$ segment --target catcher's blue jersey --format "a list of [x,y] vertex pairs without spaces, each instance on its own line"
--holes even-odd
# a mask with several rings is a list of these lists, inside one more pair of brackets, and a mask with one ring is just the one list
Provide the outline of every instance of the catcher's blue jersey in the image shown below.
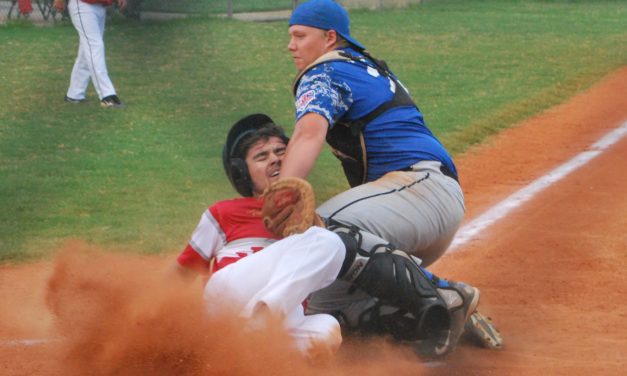
[[[395,88],[393,81],[379,73],[370,61],[366,63],[349,61],[333,61],[320,64],[307,72],[300,80],[296,95],[296,121],[308,113],[317,113],[326,118],[332,128],[338,120],[346,116],[350,120],[358,119],[370,113],[380,105],[392,99]],[[423,160],[440,161],[457,175],[456,169],[450,156],[443,146],[426,126],[422,114],[419,109],[413,106],[392,108],[379,116],[367,125],[363,131],[368,161],[368,172],[367,181],[373,181],[388,172],[403,169]],[[356,50],[346,49],[352,56],[363,57]]]

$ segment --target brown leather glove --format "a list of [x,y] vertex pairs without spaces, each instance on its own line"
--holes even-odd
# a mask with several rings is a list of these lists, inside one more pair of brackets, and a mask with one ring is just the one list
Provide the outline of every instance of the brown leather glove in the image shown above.
[[304,232],[312,226],[324,227],[323,222],[315,211],[315,197],[311,185],[305,180],[298,178],[284,178],[268,186],[262,196],[264,202],[261,213],[265,227],[276,236],[283,237]]

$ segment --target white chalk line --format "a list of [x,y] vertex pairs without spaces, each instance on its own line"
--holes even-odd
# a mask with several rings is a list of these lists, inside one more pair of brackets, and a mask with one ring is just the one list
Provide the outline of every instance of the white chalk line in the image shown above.
[[506,198],[502,201],[465,225],[461,227],[448,250],[450,252],[458,250],[460,246],[473,239],[480,233],[499,220],[503,218],[513,210],[531,199],[540,192],[565,177],[572,172],[586,164],[616,143],[627,134],[627,120],[621,126],[608,133],[592,145],[586,150],[580,153],[570,160]]
[[43,339],[22,339],[4,340],[0,340],[0,347],[27,347],[40,345],[44,345],[49,343],[56,342],[62,340],[60,339],[41,338]]

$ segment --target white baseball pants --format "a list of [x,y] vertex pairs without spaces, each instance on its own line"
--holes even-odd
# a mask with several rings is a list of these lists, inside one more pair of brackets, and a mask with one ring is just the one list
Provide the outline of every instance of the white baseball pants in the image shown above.
[[79,45],[78,54],[71,75],[70,85],[67,93],[68,97],[80,100],[85,98],[88,85],[91,80],[100,99],[117,93],[109,77],[105,59],[104,30],[105,32],[106,9],[103,5],[85,3],[79,0],[69,0],[68,9],[71,20],[79,35]]
[[255,320],[255,314],[262,313],[266,310],[282,318],[285,328],[294,339],[296,347],[306,354],[310,347],[316,343],[333,341],[342,343],[339,324],[333,316],[326,314],[320,314],[305,316],[302,304],[310,293],[330,285],[336,278],[341,268],[346,253],[344,245],[337,235],[327,230],[317,227],[312,227],[304,233],[287,237],[272,244],[261,251],[248,256],[219,270],[211,276],[205,288],[204,296],[208,313],[220,313],[224,309],[235,309],[243,318]]

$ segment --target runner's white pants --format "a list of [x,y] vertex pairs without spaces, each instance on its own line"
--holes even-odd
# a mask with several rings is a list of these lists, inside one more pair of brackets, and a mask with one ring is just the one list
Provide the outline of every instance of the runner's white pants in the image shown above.
[[236,309],[243,318],[254,319],[256,314],[266,309],[284,318],[283,322],[286,329],[295,340],[297,348],[306,353],[314,340],[322,342],[341,339],[339,323],[332,315],[320,314],[305,316],[302,304],[310,293],[331,284],[338,275],[345,257],[345,246],[337,235],[327,230],[317,227],[312,227],[304,233],[282,239],[259,251],[221,269],[212,275],[205,288],[204,296],[208,312],[220,313],[221,309]]
[[79,0],[69,0],[68,9],[71,20],[79,36],[79,45],[78,54],[71,74],[70,85],[67,92],[67,96],[74,99],[84,99],[90,79],[100,99],[117,93],[109,77],[105,57],[104,37],[106,14],[106,9],[103,5],[85,3]]

